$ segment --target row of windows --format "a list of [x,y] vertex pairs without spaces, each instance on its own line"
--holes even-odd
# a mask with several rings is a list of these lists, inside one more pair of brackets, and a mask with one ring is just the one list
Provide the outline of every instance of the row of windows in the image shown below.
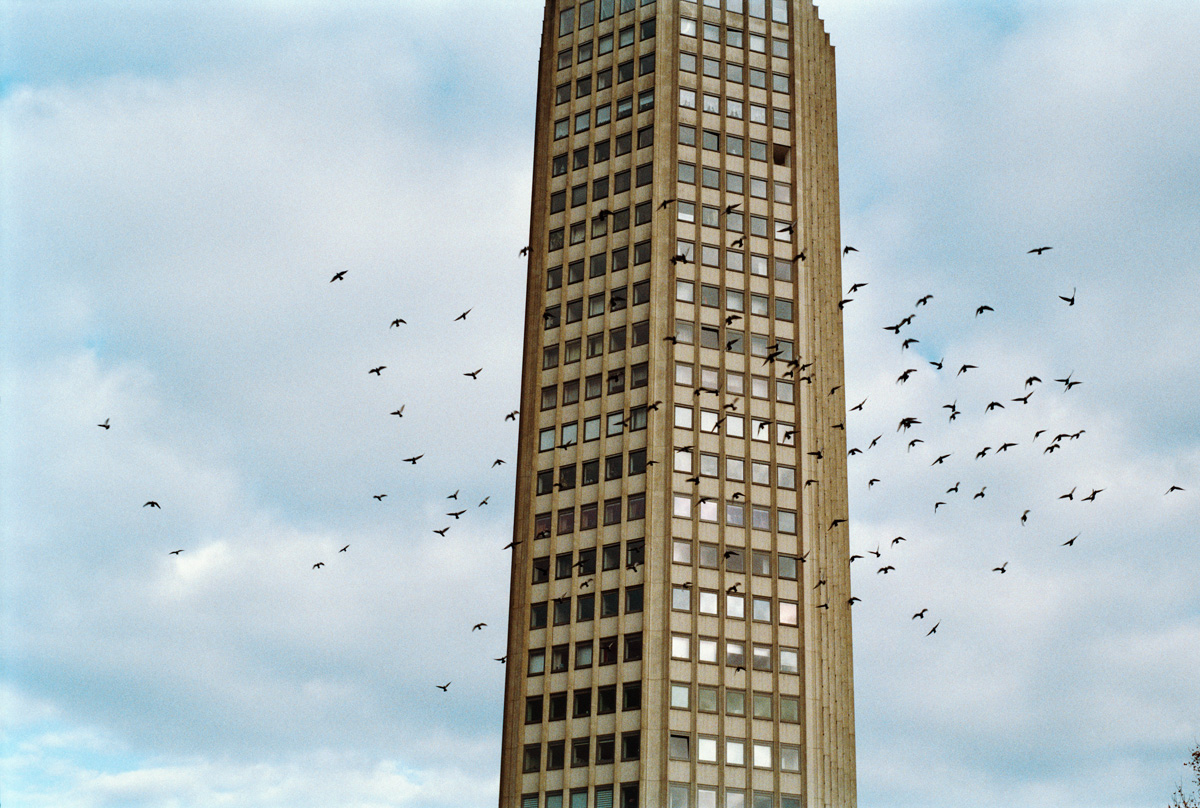
[[[574,95],[576,99],[588,97],[592,93],[593,82],[592,77],[589,73],[576,79],[574,85]],[[618,84],[633,80],[635,73],[635,61],[631,59],[616,66],[616,80]],[[597,71],[595,78],[595,88],[597,92],[610,88],[613,84],[613,67],[608,67]],[[655,69],[655,55],[653,51],[637,58],[637,74],[643,76],[652,74]],[[572,83],[568,81],[556,87],[555,98],[556,105],[570,102],[572,98]],[[603,123],[597,118],[597,125]]]
[[[616,11],[623,14],[634,10],[639,1],[642,7],[653,7],[656,0],[593,0],[583,0],[580,4],[562,10],[559,14],[559,36],[565,36],[574,32],[578,22],[578,30],[583,34],[597,21],[601,22],[611,19]],[[655,35],[652,25],[647,35],[646,23],[654,23],[653,17],[642,23],[642,38]]]
[[[570,365],[580,361],[583,344],[582,337],[565,341],[561,347],[557,344],[544,346],[542,369],[547,370],[558,366],[561,360],[563,365]],[[630,347],[636,347],[646,344],[649,338],[649,321],[641,321],[630,325]],[[593,358],[603,354],[604,337],[602,331],[587,337],[587,358]],[[615,352],[625,348],[625,327],[621,326],[609,330],[609,350]],[[564,403],[568,403],[564,392]],[[600,437],[597,430],[595,437]]]
[[[772,769],[776,766],[775,746],[770,742],[728,738],[721,745],[716,737],[701,735],[694,737],[688,734],[671,733],[668,740],[668,755],[671,759],[689,761],[694,759],[702,763],[723,763],[728,766],[742,766],[751,765],[755,768]],[[800,772],[800,751],[798,746],[780,745],[778,763],[780,770],[787,772]],[[723,744],[724,748],[723,760],[718,750]]]
[[[703,76],[721,79],[723,71],[726,83],[739,84],[748,83],[751,88],[767,89],[767,71],[751,67],[748,71],[742,64],[734,62],[724,62],[718,58],[705,57],[700,63],[696,54],[683,51],[680,55],[680,71],[696,74],[698,63],[703,66]],[[791,76],[781,73],[772,73],[771,89],[776,92],[787,94],[791,91]],[[741,32],[731,30],[739,43],[741,39]],[[742,47],[739,44],[733,47]]]
[[[586,548],[578,551],[578,561],[574,551],[560,553],[554,557],[555,580],[571,578],[575,574],[582,576],[594,575],[596,568],[597,552],[596,548]],[[622,563],[621,542],[604,545],[600,551],[601,571],[607,571],[619,569]],[[548,555],[532,559],[532,584],[543,583],[550,579],[551,560]],[[625,543],[625,565],[637,565],[643,563],[644,551],[644,540],[636,539]],[[550,514],[542,514],[545,518],[549,524]]]
[[[690,586],[677,585],[672,587],[672,596],[671,605],[673,610],[692,613],[694,607],[697,614],[702,615],[720,616],[719,610],[720,593],[715,590],[694,589]],[[797,627],[799,613],[797,601],[780,600],[776,603],[769,597],[752,596],[751,601],[751,617],[754,622],[774,623],[777,617],[779,625]],[[726,605],[724,617],[735,619],[746,619],[746,596],[742,594],[725,592]]]
[[[705,22],[698,28],[705,41],[718,43],[722,41],[722,25]],[[725,28],[724,43],[729,48],[744,48],[743,33],[741,29]],[[775,22],[787,23],[788,0],[772,0],[772,17]],[[696,37],[698,32],[697,20],[687,17],[680,17],[680,32],[682,36]],[[772,56],[788,58],[788,43],[785,39],[772,39]],[[764,53],[766,44],[765,37],[751,33],[749,45],[751,51]],[[760,18],[765,18],[764,0],[748,0],[752,10],[750,16]],[[741,5],[740,0],[726,0],[728,6]],[[742,13],[738,10],[726,9],[735,13]],[[705,5],[714,5],[706,0]]]
[[[573,246],[584,242],[587,234],[587,221],[580,221],[570,224],[569,228],[554,228],[549,231],[548,240],[548,250],[553,251],[561,250],[564,246],[564,235],[569,233],[569,244]],[[634,246],[634,261],[635,265],[649,262],[651,253],[651,242],[647,240]],[[608,216],[597,216],[593,221],[593,236],[599,237],[606,234]],[[645,214],[637,214],[637,224],[649,223],[650,219],[649,203],[647,203]],[[639,180],[639,184],[648,184],[652,181],[652,170],[647,170],[644,183]],[[624,229],[628,228],[628,211],[625,212]]]
[[[570,153],[564,152],[552,157],[551,176],[556,177],[568,174],[568,168],[578,170],[588,167],[590,154],[593,158],[593,162],[598,165],[608,160],[611,155],[617,157],[630,153],[633,148],[633,132],[625,132],[611,139],[597,140],[594,145],[579,148]],[[648,126],[637,130],[637,148],[641,149],[653,145],[653,126]],[[614,175],[614,193],[620,193],[629,190],[629,172],[625,171]],[[603,177],[604,181],[602,188],[603,194],[596,198],[605,198],[608,194],[608,186],[607,177]]]
[[[701,477],[721,478],[721,458],[718,454],[701,452],[697,464],[692,451],[681,451],[677,449],[674,456],[673,471]],[[745,482],[745,459],[726,455],[724,466],[725,470],[724,479],[734,482]],[[794,466],[779,464],[776,468],[774,485],[781,489],[792,490],[796,489],[796,471]],[[751,461],[751,482],[760,485],[772,485],[771,463],[767,462]]]
[[[773,306],[770,296],[751,293],[749,313],[756,316],[774,317],[780,320],[793,321],[793,300],[789,297],[775,296]],[[721,286],[700,284],[699,302],[702,307],[715,308],[722,308]],[[726,288],[723,308],[727,311],[742,314],[746,312],[744,291]],[[676,300],[687,303],[697,303],[696,282],[685,279],[677,279],[676,288]]]
[[[533,603],[531,607],[530,629],[546,628],[550,619],[554,626],[593,621],[596,617],[596,606],[597,596],[593,594],[582,594],[572,599],[571,595],[565,595],[552,601]],[[621,590],[613,589],[599,593],[599,618],[614,617],[620,615]],[[642,598],[641,586],[625,589],[625,613],[636,613],[641,610]],[[601,645],[612,640],[611,656],[606,657],[605,648],[601,648],[601,665],[615,663],[616,637],[601,641]],[[639,656],[632,656],[627,644],[625,657],[626,661],[640,658],[640,635],[637,640]]]
[[[724,423],[725,428],[724,433],[727,437],[740,438],[745,437],[745,417],[740,415],[701,409],[698,425],[701,432],[716,433]],[[792,424],[751,417],[751,440],[769,442],[771,438],[771,426],[774,425],[775,443],[784,446],[794,446],[796,429]],[[677,428],[690,430],[694,427],[693,406],[676,404],[674,424]]]
[[[549,673],[567,672],[573,665],[574,670],[589,669],[595,664],[602,666],[617,664],[618,637],[609,637],[596,642],[589,640],[574,643],[574,648],[570,644],[554,645],[549,650]],[[547,672],[547,649],[532,649],[529,653],[527,674],[533,677]],[[642,659],[642,648],[641,633],[625,635],[623,661],[635,661]],[[626,611],[641,611],[641,587],[631,587],[626,590]]]
[[[700,175],[700,183],[702,187],[719,190],[722,188],[720,168],[701,166]],[[744,174],[726,171],[725,176],[725,190],[731,194],[743,195],[745,191]],[[679,162],[677,175],[679,182],[692,185],[697,183],[697,168],[695,164],[687,162]],[[750,193],[751,197],[768,199],[768,179],[750,176]],[[781,204],[790,204],[791,186],[787,182],[775,181],[774,202]]]
[[[633,95],[618,99],[612,104],[596,106],[595,126],[607,125],[614,117],[614,108],[616,121],[632,116],[634,108],[634,100]],[[584,110],[574,116],[574,133],[578,134],[590,130],[592,123],[592,110]],[[637,94],[637,112],[644,112],[654,108],[654,94],[652,88]],[[571,118],[562,118],[554,122],[554,140],[566,138],[572,131]]]
[[[594,747],[596,765],[613,764],[616,758],[616,737],[611,734],[592,738],[578,738],[570,742],[570,767],[588,766],[591,761]],[[544,768],[549,771],[562,770],[566,763],[567,741],[553,741],[545,744]],[[627,761],[640,759],[640,731],[622,733],[620,740],[620,760]],[[523,751],[522,766],[525,773],[537,772],[543,769],[542,744],[525,744]],[[586,797],[586,788],[580,791]]]
[[[695,660],[702,663],[721,664],[720,641],[713,637],[699,637],[694,641],[690,635],[676,634],[671,637],[671,659],[687,661]],[[799,674],[799,656],[797,648],[779,647],[776,651],[772,645],[751,644],[751,665],[753,670],[770,671],[777,669],[780,673]],[[746,641],[725,640],[723,664],[728,667],[746,668]],[[693,658],[693,645],[695,653]]]
[[[740,136],[725,134],[725,151],[727,155],[739,157],[748,155],[752,161],[768,161],[768,143],[750,139],[748,153],[746,147],[747,140]],[[720,152],[721,133],[711,130],[701,130],[701,149]],[[687,124],[679,124],[679,141],[681,145],[696,146],[697,127]],[[778,165],[786,165],[789,147],[786,143],[775,144],[771,160]]]
[[[585,400],[598,399],[605,388],[604,373],[596,373],[583,379],[583,396]],[[649,376],[649,364],[643,362],[629,367],[629,390],[646,387]],[[607,384],[608,396],[625,392],[625,367],[615,367],[607,373]],[[580,429],[576,420],[562,426],[562,443],[557,444],[559,449],[568,449],[580,441]],[[580,378],[563,382],[563,407],[580,402]],[[554,448],[554,426],[548,426],[538,434],[538,451],[549,451]],[[552,409],[556,404],[557,385],[541,388],[541,409]],[[591,420],[592,429],[588,430],[588,421],[584,421],[584,441],[593,441],[600,436],[599,414]],[[624,430],[616,427],[626,425],[624,418],[617,420],[615,425],[610,414],[610,430],[607,435],[617,435]]]
[[[722,114],[722,106],[726,117],[737,120],[747,120],[746,109],[748,105],[748,119],[751,123],[768,124],[768,108],[764,105],[751,103],[746,105],[742,99],[727,97],[723,106],[721,95],[703,93],[701,99],[701,110],[707,113]],[[777,128],[786,129],[790,128],[790,112],[786,109],[775,107],[770,110],[770,124]],[[681,107],[688,109],[697,109],[697,93],[695,89],[681,87],[679,91],[679,102]]]
[[[771,277],[772,264],[774,269],[773,278],[778,281],[791,282],[794,263],[791,259],[777,257],[773,259],[757,254],[750,254],[750,275],[762,277]],[[742,273],[745,269],[745,252],[728,248],[725,252],[725,270]],[[721,249],[715,245],[701,244],[700,259],[701,266],[720,267]],[[676,254],[686,256],[690,259],[696,254],[694,242],[686,240],[677,240]]]
[[[726,572],[745,572],[745,552],[726,550],[723,554],[716,544],[700,543],[695,549],[692,541],[685,539],[673,539],[672,558],[673,563],[684,565],[692,565],[693,557],[700,568],[720,569],[723,561]],[[795,556],[778,554],[776,558],[777,576],[785,580],[798,580],[799,565],[803,560]],[[767,551],[754,551],[750,554],[752,574],[758,576],[772,576],[772,554]]]
[[[801,800],[800,796],[782,795],[777,798],[771,792],[748,792],[732,788],[719,789],[715,786],[694,786],[690,784],[672,783],[669,787],[669,801],[668,808],[801,808]],[[724,796],[723,802],[718,799],[723,790]],[[524,808],[536,808],[536,805],[522,807]]]
[[800,698],[796,696],[775,695],[770,693],[751,693],[749,701],[745,690],[724,687],[724,698],[722,703],[719,687],[681,682],[672,682],[670,688],[670,708],[691,710],[694,698],[697,712],[718,713],[723,711],[725,715],[733,717],[746,717],[748,701],[754,719],[775,720],[775,700],[778,699],[778,717],[781,722],[800,723]]
[[[722,227],[722,219],[725,230],[735,233],[747,233],[746,219],[749,219],[749,235],[766,238],[772,231],[769,225],[769,217],[755,214],[748,215],[739,211],[729,211],[718,206],[701,205],[699,222],[706,227]],[[694,201],[679,199],[676,203],[678,221],[695,224],[697,206]],[[792,221],[775,219],[773,233],[776,241],[791,242],[795,225]]]
[[[699,329],[699,338],[698,343],[701,347],[727,351],[740,354],[745,352],[744,331],[725,326],[701,325]],[[767,335],[751,334],[750,347],[750,356],[764,358],[763,368],[774,358],[786,362],[791,362],[793,341],[778,339],[772,343]],[[675,321],[674,343],[686,345],[697,344],[697,329],[695,323],[689,320],[680,319],[684,312],[680,312]]]
[[[577,480],[576,465],[559,466],[557,484],[554,480],[554,469],[545,469],[538,472],[536,484],[536,494],[541,495],[551,493],[556,487],[563,491],[575,489]],[[582,462],[579,467],[578,484],[584,487],[597,484],[600,479],[600,463],[598,458]],[[621,479],[625,470],[625,455],[616,454],[605,457],[604,468],[604,480],[609,481]],[[646,449],[630,451],[628,458],[628,476],[636,476],[646,473]],[[587,529],[596,527],[597,504],[581,506],[580,529]]]
[[[750,383],[750,394],[752,398],[769,400],[773,398],[783,403],[793,404],[794,396],[794,383],[781,378],[774,380],[774,394],[772,394],[772,379],[764,376],[752,375]],[[675,362],[675,384],[689,388],[695,388],[697,380],[693,363]],[[720,372],[717,368],[701,366],[698,386],[711,391],[720,389]],[[735,397],[745,394],[745,378],[741,372],[725,372],[725,391]],[[783,376],[794,376],[795,370],[789,369]]]
[[[650,296],[650,281],[646,280],[633,285],[631,302],[626,286],[614,287],[606,293],[593,294],[587,298],[586,317],[602,316],[605,312],[607,303],[608,310],[613,311],[625,310],[627,304],[638,305],[649,302]],[[547,306],[543,314],[544,328],[548,330],[558,327],[565,320],[567,324],[583,320],[585,311],[584,298],[567,301],[566,305],[558,304]]]
[[[527,794],[522,796],[521,808],[576,808],[614,808],[613,798],[614,792],[618,787],[614,785],[603,785],[594,787],[593,802],[588,802],[588,788],[573,789],[565,795],[562,791],[546,792],[544,804],[539,794]],[[623,783],[619,787],[619,808],[639,808],[639,783]],[[566,798],[570,802],[563,802]]]
[[[613,714],[618,709],[617,685],[600,686],[594,691],[590,688],[576,689],[571,700],[571,715],[575,718],[587,717],[593,714],[593,707],[596,715]],[[568,698],[573,695],[564,691],[545,696],[539,695],[526,696],[525,704],[525,724],[541,724],[543,719],[550,722],[565,720],[568,715]],[[621,709],[625,711],[638,710],[641,706],[641,681],[624,684],[621,689]]]
[[[622,523],[622,501],[620,497],[604,500],[602,508],[599,503],[589,503],[579,507],[578,529],[582,531],[597,528],[602,513],[603,525],[608,526]],[[575,507],[560,509],[557,514],[555,535],[563,536],[575,533],[577,528]],[[626,521],[635,521],[643,519],[645,515],[645,493],[627,495],[624,511]],[[550,536],[549,519],[547,519],[546,528],[537,530],[534,538],[541,538]],[[535,518],[535,525],[539,525],[539,520]]]
[[721,504],[705,497],[694,503],[691,495],[676,493],[673,499],[673,515],[678,518],[690,519],[694,508],[700,522],[722,523],[731,527],[746,527],[747,509],[750,513],[750,526],[754,529],[769,531],[773,529],[779,533],[793,535],[797,532],[796,512],[791,510],[777,509],[773,526],[771,507],[754,505],[749,506],[740,502],[730,501],[724,503],[724,520],[721,519]]

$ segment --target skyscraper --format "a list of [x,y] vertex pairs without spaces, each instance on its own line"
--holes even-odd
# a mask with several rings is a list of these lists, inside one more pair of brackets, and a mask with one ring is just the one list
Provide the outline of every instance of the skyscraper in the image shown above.
[[539,67],[500,808],[783,808],[855,805],[856,799],[846,483],[834,51],[810,0],[546,0]]

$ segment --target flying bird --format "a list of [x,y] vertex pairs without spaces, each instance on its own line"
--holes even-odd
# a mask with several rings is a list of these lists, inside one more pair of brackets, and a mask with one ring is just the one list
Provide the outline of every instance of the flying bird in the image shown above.
[[1030,387],[1035,383],[1041,383],[1042,380],[1036,376],[1031,376],[1026,379],[1025,384],[1026,387]]
[[1030,511],[1028,508],[1023,513],[1020,518],[1020,522],[1023,527],[1027,522]]
[[454,319],[456,321],[462,320],[465,321],[472,308],[468,309]]
[[1048,246],[1043,246],[1045,247],[1040,247],[1029,250],[1026,254],[1036,254],[1040,256],[1046,251],[1053,249],[1052,247]]
[[389,413],[398,417],[403,417],[404,404],[398,410]]
[[937,629],[940,625],[940,621],[934,625],[927,634],[926,636],[929,636],[936,632]]
[[852,246],[846,245],[843,250],[843,256],[844,256],[851,252],[857,252],[858,250]]
[[441,529],[433,529],[435,533],[445,538],[445,536],[449,529],[449,526]]
[[337,272],[331,279],[330,283],[337,281],[342,281],[347,273],[344,269],[343,271]]
[[487,626],[487,623],[481,622],[474,625],[471,630],[473,632],[481,629]]
[[995,568],[991,571],[1001,572],[1003,575],[1006,571],[1006,567],[1008,562],[1006,561],[999,567]]
[[1073,546],[1074,542],[1078,538],[1080,534],[1075,534],[1077,535],[1062,544],[1061,546]]
[[911,619],[915,619],[919,618],[924,619],[925,616],[928,610],[927,606],[921,610],[917,613],[913,615]]
[[419,459],[423,458],[423,454],[422,454],[408,458],[404,458],[401,462],[407,462],[411,464],[415,465]]
[[448,692],[448,689],[452,682],[448,682],[444,685],[434,685],[439,689],[440,689],[444,692]]
[[658,206],[658,210],[663,210],[670,204],[676,201],[676,198],[670,198],[665,200]]
[[103,428],[107,430],[111,428],[110,419],[106,418],[105,422],[101,423],[102,424],[97,424],[98,427]]
[[854,407],[850,408],[850,411],[862,411],[865,404],[867,400],[865,397],[864,400]]
[[956,375],[961,375],[971,369],[977,369],[977,366],[969,364],[963,364]]
[[148,501],[144,503],[143,507],[150,507],[154,508],[161,509],[160,505],[157,501]]
[[929,301],[935,297],[931,294],[926,294],[917,300],[915,306],[927,305]]
[[1075,302],[1076,288],[1073,288],[1072,295],[1069,297],[1059,295],[1060,299],[1068,303],[1069,306],[1074,306]]
[[490,494],[482,500],[477,507],[482,507],[485,505],[487,505],[490,498]]
[[1166,491],[1164,495],[1168,495],[1173,492],[1178,491],[1182,492],[1186,490],[1176,485],[1171,485],[1169,489]]
[[941,360],[936,362],[932,361],[929,361],[929,364],[938,370],[943,370],[944,356]]
[[939,501],[934,503],[934,511],[936,515],[938,508],[938,507],[947,504],[943,501]]
[[853,294],[865,287],[869,284],[865,282],[857,282],[852,285],[848,291],[848,294]]
[[350,545],[348,544],[342,548],[337,552],[342,553],[347,552],[347,551]]
[[387,495],[388,494],[376,494],[378,495],[373,495],[373,499],[374,498],[378,501],[382,501]]
[[514,410],[505,415],[505,422],[510,420],[515,421],[518,414],[519,414],[519,410]]
[[1028,404],[1030,398],[1035,391],[1031,391],[1024,396],[1012,399],[1010,400],[1013,402],[1018,402],[1023,404]]
[[178,555],[183,552],[183,548],[178,550],[172,551],[168,554],[173,555]]
[[496,459],[493,463],[491,467],[495,467],[506,463],[506,461],[502,459]]
[[323,562],[316,562],[312,567],[312,569],[316,569],[321,568],[325,565],[324,564]]
[[985,407],[985,412],[989,412],[997,408],[1004,408],[1004,405],[997,401],[992,401]]
[[877,570],[877,574],[887,574],[890,572],[895,570],[894,566],[889,565],[881,568]]
[[871,489],[875,483],[882,481],[878,478],[873,478],[868,481],[868,488]]
[[483,370],[480,368],[475,371],[463,373],[464,376],[470,376],[473,380],[477,378],[479,374]]
[[941,455],[931,463],[931,466],[941,464],[949,457],[950,457],[952,453],[946,453],[948,454]]
[[987,305],[983,305],[978,307],[975,313],[976,317],[980,315],[986,311],[991,311],[995,312],[993,308]]
[[1096,495],[1105,489],[1093,489],[1091,493],[1087,496],[1082,498],[1081,501],[1095,501]]
[[403,324],[407,324],[405,320],[400,318],[396,318],[390,324],[389,328],[396,327]]
[[1071,489],[1071,491],[1065,494],[1058,497],[1060,499],[1067,499],[1073,501],[1074,497],[1075,489],[1076,491],[1077,486]]
[[450,495],[449,495],[445,498],[449,499],[452,499],[457,500],[460,489],[456,489],[456,491]]
[[380,376],[383,369],[386,369],[386,366],[379,366],[369,370],[368,373],[373,374]]
[[902,343],[902,350],[907,350],[911,345],[916,344],[920,342],[920,340],[915,338],[906,338]]
[[456,520],[460,518],[462,514],[465,514],[465,509],[454,512],[449,512],[445,515],[453,516]]
[[985,494],[986,486],[983,486],[980,491],[973,496],[973,499],[985,498]]

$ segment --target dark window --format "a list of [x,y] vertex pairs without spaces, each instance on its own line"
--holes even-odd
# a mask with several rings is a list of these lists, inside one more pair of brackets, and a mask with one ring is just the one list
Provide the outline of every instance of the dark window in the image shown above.
[[571,619],[571,603],[568,595],[565,600],[556,600],[553,604],[553,625],[564,625],[570,623]]
[[574,465],[560,468],[559,477],[559,486],[560,490],[571,490],[575,488],[576,473],[576,469]]
[[[624,350],[626,341],[626,336],[625,326],[620,327],[609,330],[608,351],[615,352]],[[624,308],[623,304],[620,308]]]
[[536,772],[540,770],[541,762],[541,744],[528,744],[524,746],[522,762],[524,772]]
[[637,346],[647,344],[649,340],[649,321],[641,321],[632,325],[632,333],[631,346]]
[[570,657],[570,649],[569,645],[562,645],[553,647],[551,652],[550,673],[563,672],[568,669]]
[[626,635],[624,641],[624,652],[623,657],[624,661],[634,661],[642,659],[643,646],[642,643],[642,634],[639,632]]
[[552,176],[560,176],[566,174],[568,170],[568,155],[564,153],[564,154],[554,156],[552,160]]
[[573,717],[586,717],[591,714],[592,700],[592,694],[590,689],[575,690],[573,702]]
[[613,735],[596,737],[596,765],[610,764],[614,762],[615,740]]
[[623,392],[625,388],[625,372],[624,368],[619,368],[608,371],[608,394],[615,394]]
[[531,605],[530,629],[544,628],[547,624],[547,602],[539,602]]
[[596,201],[607,198],[609,194],[609,185],[608,176],[598,178],[593,181],[592,192],[593,201]]
[[654,129],[652,125],[639,129],[637,139],[637,145],[639,149],[651,146],[653,143]]
[[545,582],[549,580],[550,561],[549,557],[534,558],[532,564],[532,575],[531,582],[535,584]]
[[547,270],[547,280],[546,289],[549,290],[560,288],[562,284],[562,266],[557,266]]
[[644,560],[644,540],[636,540],[628,542],[626,552],[626,564],[641,564]]
[[571,206],[574,207],[586,204],[587,200],[587,185],[585,183],[573,187],[571,190]]
[[610,153],[610,143],[607,139],[603,141],[598,141],[595,145],[595,154],[594,159],[595,163],[601,163],[608,160]]
[[605,461],[605,480],[611,480],[620,479],[623,473],[624,459],[622,455],[618,454],[607,457]]
[[566,311],[565,322],[569,323],[576,322],[582,319],[583,307],[583,302],[581,298],[580,300],[569,301],[566,306]]
[[579,560],[576,566],[579,568],[579,575],[584,576],[591,575],[595,572],[596,552],[594,548],[581,550],[579,554]]
[[547,714],[547,721],[565,720],[567,713],[567,693],[562,692],[560,693],[554,693],[549,696]]
[[617,82],[622,83],[633,79],[634,75],[634,62],[632,60],[619,64],[617,68]]
[[[580,767],[589,765],[590,759],[590,738],[577,738],[572,741],[571,752],[571,767]],[[586,788],[582,793],[586,799]]]
[[635,389],[646,386],[648,382],[648,363],[640,363],[632,366],[630,376],[630,388]]
[[592,460],[586,461],[582,464],[581,475],[581,485],[585,486],[597,483],[599,478],[599,462],[597,458]]
[[553,489],[553,469],[546,469],[538,472],[536,480],[536,494],[540,495],[550,493]]
[[615,137],[615,155],[620,156],[632,152],[632,133],[626,133]]
[[636,225],[646,224],[651,223],[653,216],[653,203],[650,201],[646,201],[635,206],[635,210],[634,217]]
[[585,398],[590,399],[595,398],[600,396],[602,391],[602,376],[599,374],[585,378]]
[[550,213],[557,213],[563,211],[565,208],[565,191],[559,191],[552,194],[550,198]]
[[619,590],[615,589],[601,592],[600,617],[616,616],[619,612]]
[[612,86],[612,68],[607,68],[597,72],[596,79],[596,87],[597,91],[606,89]]
[[643,590],[641,585],[634,587],[627,587],[625,591],[625,613],[641,612],[643,607]]
[[578,402],[579,398],[579,382],[577,379],[563,383],[562,400],[563,405],[570,405]]
[[617,701],[616,696],[616,685],[597,688],[596,711],[597,714],[610,714],[616,712]]
[[640,731],[622,733],[621,746],[621,754],[622,760],[635,760],[640,759]]
[[525,707],[525,721],[527,724],[538,723],[542,722],[543,710],[543,696],[530,696],[526,698]]
[[588,165],[588,149],[587,147],[575,150],[573,157],[573,169],[582,169]]
[[631,682],[625,684],[623,688],[623,695],[622,710],[637,710],[641,708],[641,682]]
[[579,98],[587,96],[591,93],[591,77],[589,76],[578,78],[576,84],[576,98]]
[[629,191],[631,180],[631,171],[625,170],[614,175],[613,191],[616,194]]
[[602,570],[606,571],[619,568],[621,555],[620,550],[622,546],[618,543],[605,545],[602,549],[601,557],[602,561]]
[[[649,280],[645,280],[633,285],[632,305],[638,305],[644,303],[648,303],[650,299],[650,284]],[[647,254],[649,252],[649,241],[645,245]],[[646,260],[650,260],[648,254]]]
[[595,597],[593,594],[579,595],[577,599],[576,618],[576,622],[585,622],[593,620],[594,616],[594,607]]
[[629,453],[629,465],[628,474],[631,476],[644,474],[646,467],[646,449],[639,449]]
[[629,261],[628,247],[622,247],[613,250],[612,257],[612,271],[615,272],[622,270],[627,269]]
[[640,790],[640,783],[632,782],[630,783],[625,783],[621,785],[619,808],[639,808]]
[[597,519],[598,505],[595,503],[585,505],[581,506],[580,515],[580,530],[589,530],[597,527]]
[[621,520],[621,502],[620,498],[608,499],[604,504],[604,525],[618,524]]
[[573,553],[568,552],[557,555],[555,559],[555,579],[571,578],[573,567]]
[[602,666],[615,664],[618,660],[618,637],[609,637],[600,639],[598,646],[598,660],[597,664]]
[[636,174],[636,185],[639,187],[650,184],[653,180],[653,163],[648,163],[637,167]]
[[[551,530],[551,520],[552,518],[550,513],[543,513],[535,515],[535,527],[534,525],[535,534],[534,538],[549,538]],[[547,574],[549,569],[547,560]]]
[[557,535],[568,535],[574,532],[574,508],[567,508],[558,511],[557,528]]
[[646,75],[654,72],[655,68],[655,55],[653,51],[640,57],[639,62],[639,75]]
[[656,18],[650,18],[650,19],[643,21],[640,28],[640,39],[644,40],[655,37],[655,27]]
[[562,740],[557,742],[551,742],[547,745],[546,766],[546,770],[561,770],[564,766],[565,746]]

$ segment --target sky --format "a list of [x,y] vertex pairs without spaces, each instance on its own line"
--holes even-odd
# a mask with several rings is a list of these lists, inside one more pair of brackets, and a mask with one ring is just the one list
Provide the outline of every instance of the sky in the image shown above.
[[[506,615],[516,431],[524,289],[540,10],[539,2],[5,2],[0,5],[0,265],[3,271],[0,601],[0,798],[11,807],[482,808],[497,800]],[[859,805],[864,807],[1148,808],[1168,802],[1200,733],[1200,6],[1190,2],[826,2],[819,6],[837,53],[842,222],[844,288],[846,363],[849,446],[853,574]],[[883,329],[915,314],[897,336]]]

